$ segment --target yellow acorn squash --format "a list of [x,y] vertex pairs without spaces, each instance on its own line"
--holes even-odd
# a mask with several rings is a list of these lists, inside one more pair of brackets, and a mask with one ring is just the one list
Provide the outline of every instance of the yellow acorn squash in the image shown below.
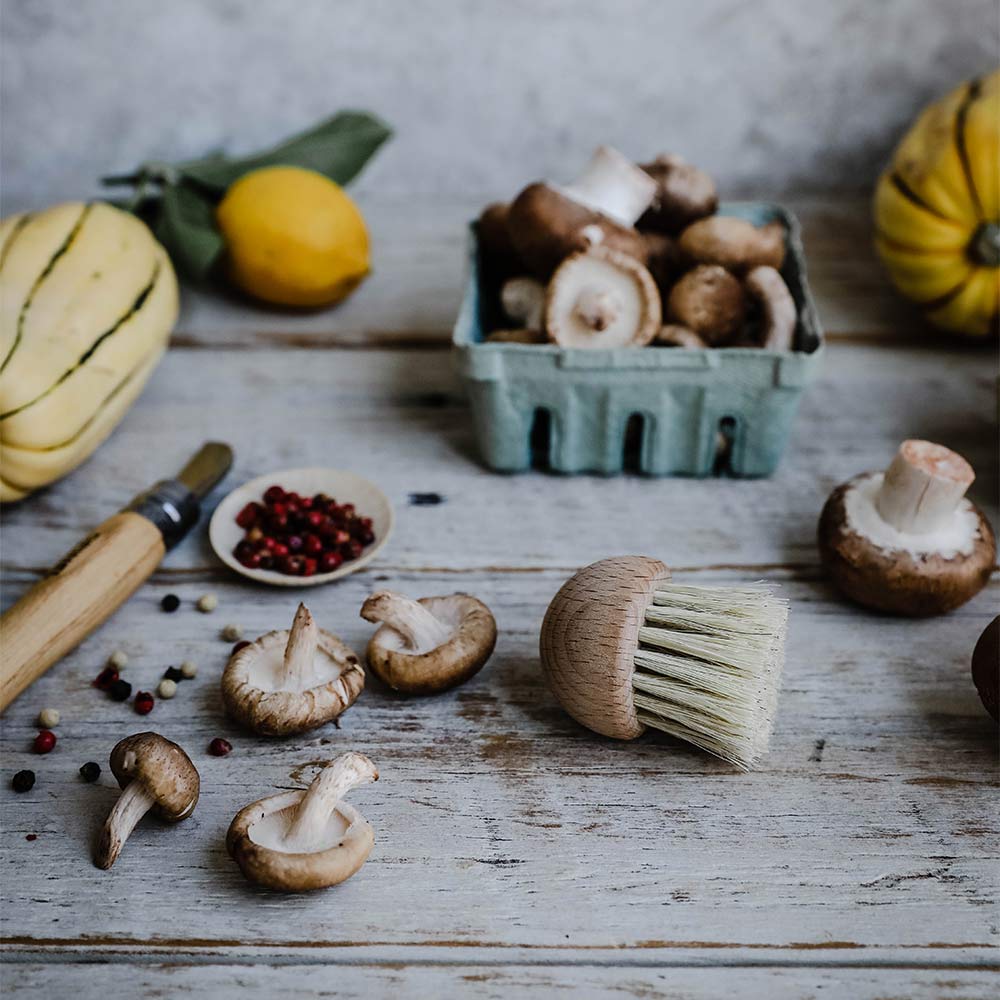
[[944,329],[973,337],[984,337],[997,331],[1000,308],[1000,69],[989,76],[968,82],[924,110],[896,149],[891,164],[879,180],[874,199],[876,247],[897,289],[920,306],[930,321]]
[[0,220],[0,501],[16,500],[53,481],[82,463],[108,436],[140,392],[164,350],[178,312],[177,281],[169,257],[144,224],[133,215],[103,203],[68,203]]

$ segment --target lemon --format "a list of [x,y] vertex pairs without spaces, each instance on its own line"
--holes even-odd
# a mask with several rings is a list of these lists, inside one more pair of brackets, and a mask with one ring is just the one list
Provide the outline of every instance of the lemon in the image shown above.
[[356,205],[338,184],[317,172],[293,166],[276,166],[250,171],[231,185],[217,210],[217,221],[226,244],[230,277],[241,290],[258,299],[287,306],[312,307],[336,303],[348,295],[369,272],[369,242],[365,221]]

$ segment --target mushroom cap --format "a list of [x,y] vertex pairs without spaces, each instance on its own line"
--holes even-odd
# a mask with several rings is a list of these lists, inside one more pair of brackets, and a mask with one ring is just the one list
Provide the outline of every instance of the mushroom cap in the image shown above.
[[[330,814],[315,851],[288,851],[283,843],[298,807],[309,789],[297,789],[266,797],[244,807],[232,820],[226,836],[227,850],[248,880],[275,890],[298,892],[330,887],[348,879],[364,865],[374,844],[374,829],[357,809],[341,799]],[[361,754],[352,754],[370,767],[372,773],[362,780],[377,780],[378,775],[370,761]]]
[[649,271],[633,257],[604,246],[597,246],[585,252],[573,254],[564,260],[553,275],[546,292],[543,326],[550,339],[561,346],[589,349],[645,346],[657,335],[662,321],[662,308],[658,289]]
[[[492,654],[497,638],[496,622],[489,608],[475,597],[462,592],[446,596],[419,598],[418,603],[452,631],[450,638],[442,644],[426,650],[411,650],[404,637],[389,624],[382,624],[369,641],[366,654],[369,667],[388,686],[402,693],[421,695],[438,693],[463,683],[476,674],[485,664]],[[377,592],[366,601],[361,614],[368,620],[380,620],[369,615],[373,610],[372,603],[383,596]]]
[[291,630],[278,630],[267,633],[232,655],[223,673],[221,685],[224,704],[231,715],[249,728],[263,735],[282,736],[304,732],[334,720],[351,706],[363,690],[365,678],[358,656],[338,637],[329,631],[318,629],[313,675],[306,686],[296,689],[284,689],[275,684],[275,673],[282,663]]
[[625,556],[603,559],[580,570],[563,585],[548,606],[541,629],[540,657],[550,688],[564,709],[579,723],[600,734],[620,739],[634,739],[645,730],[638,720],[634,704],[632,679],[639,632],[657,585],[671,578],[669,568],[658,560],[642,556]]
[[667,314],[672,321],[691,330],[713,345],[722,344],[738,333],[744,324],[746,313],[746,295],[739,280],[720,265],[699,265],[683,275],[672,287],[667,300]]
[[694,264],[717,264],[737,273],[741,273],[755,266],[768,265],[780,271],[785,257],[785,229],[778,220],[757,227],[748,221],[734,216],[712,215],[691,223],[680,235],[678,243],[681,254]]
[[153,808],[160,817],[169,822],[177,822],[187,817],[195,808],[200,794],[200,780],[198,772],[188,756],[180,746],[154,732],[143,732],[125,738],[116,745],[110,755],[110,768],[122,789],[137,781],[154,800]]
[[695,220],[714,213],[718,206],[718,197],[715,183],[709,174],[675,154],[664,154],[647,164],[640,164],[641,168],[657,182],[657,191],[653,203],[638,223],[640,228],[646,227],[670,234],[678,233]]
[[826,502],[819,521],[818,540],[821,561],[837,588],[855,602],[876,610],[912,617],[922,617],[942,614],[962,605],[982,589],[989,580],[996,557],[995,538],[991,527],[981,510],[965,498],[959,504],[977,517],[978,525],[970,553],[913,552],[883,548],[850,526],[846,506],[850,492],[882,475],[870,472],[855,477],[835,489]]
[[972,676],[983,705],[995,721],[1000,722],[1000,616],[997,616],[985,629],[977,642],[972,659]]
[[511,243],[526,267],[538,278],[545,281],[568,255],[587,249],[596,243],[626,253],[642,262],[646,260],[647,248],[641,234],[635,229],[624,227],[610,218],[568,197],[549,184],[539,182],[527,186],[510,205],[507,222]]

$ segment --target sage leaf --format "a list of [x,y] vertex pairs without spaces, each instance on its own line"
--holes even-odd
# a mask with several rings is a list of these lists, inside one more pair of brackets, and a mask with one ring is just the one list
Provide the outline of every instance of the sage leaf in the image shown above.
[[184,178],[221,194],[238,178],[249,171],[268,166],[292,165],[314,170],[325,175],[340,185],[345,185],[357,175],[375,152],[391,135],[391,129],[374,115],[358,111],[343,111],[270,149],[247,157],[229,159],[217,155],[177,165],[177,170]]
[[215,206],[213,198],[182,182],[164,187],[155,228],[156,236],[164,245],[177,267],[189,277],[199,281],[206,279],[224,249],[224,241],[215,223]]

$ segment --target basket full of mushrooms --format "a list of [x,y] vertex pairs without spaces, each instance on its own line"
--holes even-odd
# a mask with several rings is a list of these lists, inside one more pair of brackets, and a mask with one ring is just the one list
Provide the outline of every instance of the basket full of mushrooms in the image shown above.
[[707,173],[671,154],[638,166],[610,147],[601,146],[580,178],[571,184],[533,183],[509,202],[489,205],[472,227],[468,284],[452,338],[470,398],[480,451],[487,465],[501,472],[528,469],[542,448],[554,472],[622,472],[628,446],[635,446],[637,470],[647,474],[766,476],[774,470],[788,438],[801,392],[816,373],[822,352],[822,333],[807,283],[797,220],[781,206],[762,202],[719,204],[714,183]]

